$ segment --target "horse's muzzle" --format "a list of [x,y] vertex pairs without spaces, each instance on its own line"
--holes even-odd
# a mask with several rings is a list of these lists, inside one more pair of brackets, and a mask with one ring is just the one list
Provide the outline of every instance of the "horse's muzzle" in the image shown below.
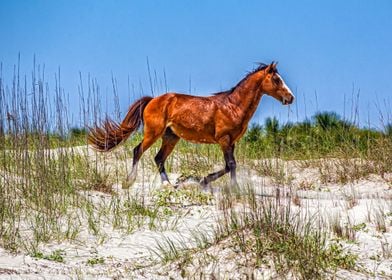
[[290,97],[282,97],[282,104],[284,105],[288,105],[292,104],[294,100],[294,96],[292,95],[288,96]]

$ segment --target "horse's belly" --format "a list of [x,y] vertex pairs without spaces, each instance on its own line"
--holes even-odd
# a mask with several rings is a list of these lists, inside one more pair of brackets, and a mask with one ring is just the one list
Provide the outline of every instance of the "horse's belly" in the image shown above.
[[215,143],[214,135],[213,134],[207,126],[203,128],[199,126],[194,127],[196,126],[185,127],[182,125],[170,124],[172,125],[169,125],[173,132],[179,137],[191,142],[198,143]]

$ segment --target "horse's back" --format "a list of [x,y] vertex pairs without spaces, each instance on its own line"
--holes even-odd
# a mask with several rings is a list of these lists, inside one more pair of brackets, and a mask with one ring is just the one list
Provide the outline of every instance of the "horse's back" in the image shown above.
[[167,93],[151,100],[144,112],[144,117],[147,126],[153,123],[164,123],[165,127],[171,127],[174,133],[180,137],[191,141],[209,143],[214,142],[215,120],[216,104],[208,98],[176,93]]

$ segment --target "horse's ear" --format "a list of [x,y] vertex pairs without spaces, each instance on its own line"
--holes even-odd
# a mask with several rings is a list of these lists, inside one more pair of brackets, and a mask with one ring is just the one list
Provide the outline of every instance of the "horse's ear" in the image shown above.
[[274,72],[274,64],[273,66],[274,62],[271,63],[271,64],[267,66],[266,71],[266,73],[271,74]]

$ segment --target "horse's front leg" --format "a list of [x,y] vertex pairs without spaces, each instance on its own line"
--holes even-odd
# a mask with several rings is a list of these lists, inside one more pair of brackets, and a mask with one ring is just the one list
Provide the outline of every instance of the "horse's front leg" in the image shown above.
[[226,152],[224,152],[225,159],[226,165],[228,168],[230,172],[231,180],[231,184],[232,186],[236,186],[237,185],[236,170],[236,162],[234,156],[234,144],[232,145],[226,149]]
[[221,177],[227,173],[230,172],[231,178],[231,185],[237,185],[236,172],[236,162],[234,156],[234,145],[221,145],[222,150],[223,150],[225,162],[225,168],[219,171],[212,173],[205,177],[201,180],[200,184],[205,188],[210,186],[210,182],[214,181]]

